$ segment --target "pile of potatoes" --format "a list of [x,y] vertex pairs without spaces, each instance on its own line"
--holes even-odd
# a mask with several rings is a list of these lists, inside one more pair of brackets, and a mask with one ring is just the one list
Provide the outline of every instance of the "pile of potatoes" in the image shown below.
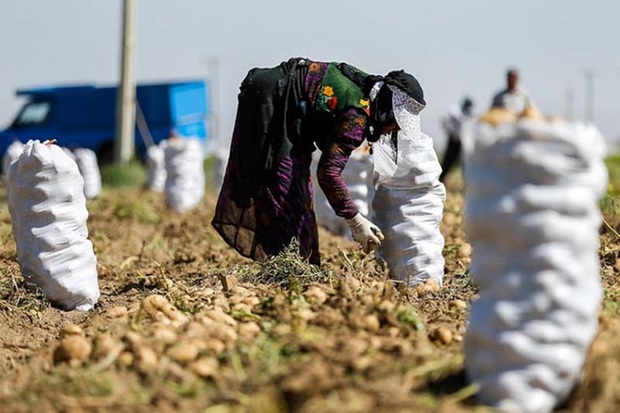
[[238,339],[251,340],[260,332],[260,326],[254,321],[241,322],[236,320],[227,313],[231,304],[237,309],[251,312],[253,305],[258,304],[258,298],[244,295],[244,287],[236,287],[238,294],[232,295],[230,300],[215,300],[215,304],[212,308],[204,309],[190,317],[178,309],[164,296],[156,294],[148,296],[137,306],[131,308],[113,307],[102,315],[113,322],[124,321],[133,326],[149,323],[148,329],[127,330],[121,337],[117,338],[108,333],[100,333],[91,338],[86,337],[84,331],[78,325],[70,324],[62,328],[60,341],[54,353],[54,360],[56,364],[65,362],[74,367],[89,363],[95,364],[95,368],[104,369],[116,362],[144,373],[155,373],[166,367],[172,361],[185,367],[201,377],[213,376],[218,369],[217,355],[235,346]]
[[[392,362],[401,357],[412,357],[419,346],[459,344],[463,331],[452,331],[447,325],[424,329],[424,320],[420,319],[421,328],[411,320],[403,321],[403,314],[415,314],[412,304],[403,300],[390,280],[361,280],[352,276],[343,277],[336,285],[313,284],[296,293],[261,285],[244,287],[230,276],[220,279],[222,286],[202,289],[192,297],[199,305],[190,312],[182,311],[163,295],[152,294],[130,307],[113,307],[100,314],[110,326],[109,330],[88,335],[80,326],[70,324],[63,328],[53,358],[56,365],[68,364],[73,367],[87,366],[102,371],[112,367],[134,371],[141,374],[169,375],[182,377],[189,373],[205,379],[220,380],[231,369],[226,356],[237,351],[240,343],[251,346],[266,333],[280,343],[302,343],[307,351],[314,351],[329,363],[362,373],[382,364],[381,360]],[[441,290],[436,281],[429,280],[408,291],[420,300],[434,300]],[[449,311],[465,312],[468,304],[461,300],[451,300],[444,303]],[[321,339],[305,340],[308,334]],[[336,349],[354,346],[346,352]]]

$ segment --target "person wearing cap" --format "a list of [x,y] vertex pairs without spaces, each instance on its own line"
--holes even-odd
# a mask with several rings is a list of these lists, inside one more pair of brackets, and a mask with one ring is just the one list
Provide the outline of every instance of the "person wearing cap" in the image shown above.
[[442,183],[455,165],[459,162],[461,151],[461,130],[464,123],[472,119],[473,114],[474,102],[468,97],[464,97],[460,104],[456,104],[451,105],[446,116],[441,121],[441,125],[447,136],[447,144],[442,161],[442,171],[439,179]]
[[515,115],[518,116],[522,115],[526,109],[532,106],[528,93],[519,86],[519,72],[515,69],[509,69],[506,73],[506,88],[495,94],[492,101],[491,108],[502,108],[509,111]]
[[345,62],[323,62],[300,58],[292,58],[275,67],[251,69],[241,84],[236,118],[225,176],[219,195],[212,224],[225,241],[242,255],[257,260],[264,260],[281,252],[296,238],[300,255],[313,264],[320,265],[317,224],[313,208],[313,189],[310,170],[312,152],[318,148],[322,152],[317,169],[317,180],[335,214],[345,219],[355,240],[366,253],[379,247],[384,237],[380,229],[360,213],[351,199],[341,174],[352,152],[366,140],[373,143],[383,134],[391,133],[406,125],[406,116],[401,116],[401,125],[396,118],[393,108],[416,102],[413,110],[419,112],[425,105],[422,88],[416,78],[402,70],[393,71],[384,76],[368,74]]

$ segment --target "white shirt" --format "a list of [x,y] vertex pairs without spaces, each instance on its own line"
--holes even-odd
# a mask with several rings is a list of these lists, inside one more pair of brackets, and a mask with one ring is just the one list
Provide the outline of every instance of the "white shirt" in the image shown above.
[[463,124],[468,120],[471,119],[472,115],[468,115],[462,112],[461,108],[458,104],[454,104],[449,107],[448,113],[441,119],[441,125],[446,133],[450,137],[456,137],[460,136],[461,128]]
[[516,115],[520,115],[531,103],[528,94],[523,90],[518,88],[510,92],[507,88],[494,96],[493,100],[492,107],[502,107],[516,114]]

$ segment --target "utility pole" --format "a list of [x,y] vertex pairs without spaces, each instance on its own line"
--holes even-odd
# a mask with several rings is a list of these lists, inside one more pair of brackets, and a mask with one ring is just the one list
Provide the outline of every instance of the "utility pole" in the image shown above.
[[208,58],[207,59],[207,63],[209,92],[208,101],[210,105],[208,112],[208,134],[209,146],[213,151],[217,151],[218,147],[222,144],[220,141],[220,116],[221,112],[220,103],[220,62],[218,57],[213,56]]
[[121,73],[120,84],[117,90],[117,109],[115,149],[115,161],[120,164],[126,164],[133,159],[135,148],[134,133],[135,115],[136,111],[135,106],[135,87],[133,54],[134,56],[134,0],[123,0],[123,14],[122,35],[121,58]]
[[585,120],[588,122],[594,122],[594,71],[591,69],[586,69],[584,73],[586,81],[586,107]]

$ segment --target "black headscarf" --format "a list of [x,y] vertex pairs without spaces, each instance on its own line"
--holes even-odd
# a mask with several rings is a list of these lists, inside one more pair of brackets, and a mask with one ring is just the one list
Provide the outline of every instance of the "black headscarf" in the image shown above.
[[367,139],[371,142],[376,142],[379,138],[381,134],[381,126],[395,121],[393,111],[392,96],[392,92],[388,86],[390,85],[395,86],[402,90],[418,102],[424,105],[426,104],[423,94],[422,88],[416,78],[402,70],[390,71],[386,76],[379,77],[374,79],[376,81],[383,81],[384,83],[371,105],[371,121],[368,128]]
[[426,105],[423,90],[417,79],[413,75],[406,73],[404,70],[390,71],[383,79],[386,85],[393,85],[398,87],[415,100],[422,105]]
[[391,85],[398,87],[418,102],[424,105],[426,104],[422,88],[416,78],[402,70],[391,71],[385,76],[366,74],[345,63],[340,63],[338,66],[342,73],[361,88],[365,95],[368,96],[373,86],[380,81],[384,82],[376,97],[371,103],[370,112],[371,112],[370,121],[368,122],[366,135],[369,142],[375,142],[379,139],[382,125],[395,121],[392,108],[392,91],[386,86]]

